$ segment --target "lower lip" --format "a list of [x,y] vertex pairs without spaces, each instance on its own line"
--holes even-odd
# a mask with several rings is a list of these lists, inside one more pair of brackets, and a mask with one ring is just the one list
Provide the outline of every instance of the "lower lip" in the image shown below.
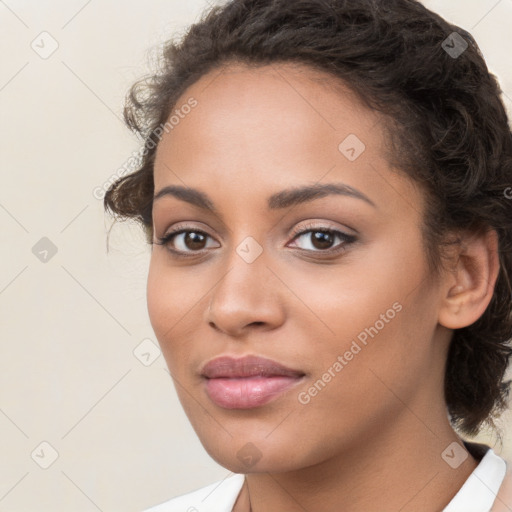
[[206,379],[206,391],[210,399],[218,406],[228,409],[248,409],[261,406],[271,401],[297,383],[303,379],[300,377],[276,376],[272,377],[221,378]]

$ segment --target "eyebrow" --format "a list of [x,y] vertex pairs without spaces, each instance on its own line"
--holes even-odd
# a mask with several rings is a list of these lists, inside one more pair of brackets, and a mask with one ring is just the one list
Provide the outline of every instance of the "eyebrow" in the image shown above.
[[[341,183],[330,183],[328,184],[318,184],[288,189],[281,191],[270,196],[267,201],[268,207],[271,210],[283,209],[308,202],[331,195],[339,195],[356,198],[364,201],[376,208],[376,204],[360,191],[348,185]],[[218,215],[218,212],[212,201],[205,193],[193,188],[174,185],[164,187],[152,197],[154,202],[165,196],[171,196]]]

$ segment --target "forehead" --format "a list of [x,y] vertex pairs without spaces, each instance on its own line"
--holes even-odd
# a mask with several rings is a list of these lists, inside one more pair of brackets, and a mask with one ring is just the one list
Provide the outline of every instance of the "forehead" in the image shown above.
[[[177,101],[173,111],[175,117],[172,129],[164,134],[158,146],[154,167],[155,191],[171,184],[211,189],[214,182],[227,194],[232,188],[233,195],[240,196],[241,189],[256,195],[260,190],[267,198],[273,190],[288,188],[290,184],[317,183],[321,181],[342,181],[355,188],[378,189],[384,181],[396,181],[398,176],[384,176],[391,173],[385,157],[385,138],[380,115],[366,108],[349,88],[329,75],[305,66],[287,63],[265,66],[228,65],[211,71],[187,89]],[[179,109],[184,105],[190,104],[191,100],[197,104],[193,109]],[[239,199],[241,207],[249,197]]]
[[[382,139],[378,114],[364,107],[353,92],[340,81],[329,75],[302,65],[283,63],[271,65],[249,67],[242,64],[231,64],[212,70],[187,89],[176,102],[165,132],[159,144],[157,158],[164,152],[173,151],[173,141],[177,151],[180,144],[195,145],[195,150],[203,153],[207,147],[212,151],[220,144],[228,147],[230,139],[249,146],[264,145],[275,154],[284,153],[292,144],[303,146],[305,142],[309,150],[319,146],[341,142],[347,135],[354,134],[367,145],[381,145]],[[191,110],[188,104],[192,101],[198,104]],[[269,153],[260,147],[261,153]]]
[[[342,133],[346,130],[358,131],[361,136],[378,122],[380,118],[379,114],[363,106],[356,93],[340,80],[328,74],[302,64],[284,63],[260,66],[231,63],[212,70],[189,87],[176,102],[173,113],[179,113],[180,109],[193,97],[199,104],[189,115],[181,118],[180,125],[193,125],[195,129],[207,124],[219,130],[227,126],[227,122],[250,126],[257,122],[258,134],[263,132],[270,133],[286,124],[288,128],[292,119],[297,126],[323,132],[328,129]],[[263,116],[267,116],[267,123],[261,123]],[[174,126],[173,132],[183,131]]]

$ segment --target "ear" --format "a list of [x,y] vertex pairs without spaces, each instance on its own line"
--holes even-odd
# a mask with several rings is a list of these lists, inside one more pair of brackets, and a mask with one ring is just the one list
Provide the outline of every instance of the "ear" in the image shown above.
[[490,303],[499,271],[498,240],[497,232],[492,228],[482,232],[463,234],[452,256],[452,270],[445,273],[441,290],[442,294],[438,320],[441,325],[451,329],[463,328],[472,324],[479,319]]

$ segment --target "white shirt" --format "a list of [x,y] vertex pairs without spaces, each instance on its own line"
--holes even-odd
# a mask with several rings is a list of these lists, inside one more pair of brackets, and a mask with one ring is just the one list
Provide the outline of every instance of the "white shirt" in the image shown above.
[[[494,503],[498,492],[504,480],[506,469],[506,461],[489,448],[475,469],[449,504],[444,508],[442,512],[489,512]],[[234,474],[234,475],[199,489],[177,497],[148,509],[142,512],[231,512],[245,480],[245,474]]]

